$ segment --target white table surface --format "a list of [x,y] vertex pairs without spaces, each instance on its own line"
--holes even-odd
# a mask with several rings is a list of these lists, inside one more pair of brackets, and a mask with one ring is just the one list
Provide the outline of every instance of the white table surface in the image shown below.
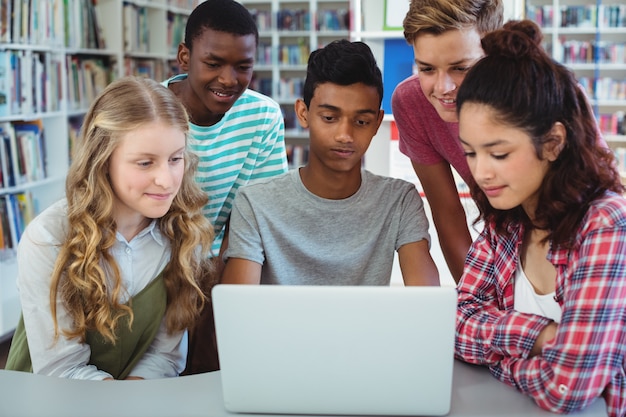
[[[0,370],[0,416],[6,417],[197,417],[246,416],[246,414],[233,414],[226,411],[223,406],[220,373],[216,372],[166,379],[139,381],[88,381],[70,380],[12,371]],[[451,411],[449,416],[480,417],[527,417],[556,416],[537,407],[531,399],[494,379],[487,369],[455,361]],[[569,415],[591,417],[607,417],[604,399],[599,399],[583,412]]]

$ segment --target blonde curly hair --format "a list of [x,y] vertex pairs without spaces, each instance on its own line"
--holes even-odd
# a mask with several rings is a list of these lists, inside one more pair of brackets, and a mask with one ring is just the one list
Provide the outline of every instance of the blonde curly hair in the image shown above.
[[[110,252],[116,240],[116,225],[113,214],[114,194],[106,174],[108,162],[122,135],[157,120],[188,134],[188,115],[179,100],[165,87],[152,80],[136,77],[125,77],[113,82],[95,99],[85,117],[66,180],[66,194],[68,205],[68,233],[61,247],[52,275],[50,301],[56,336],[59,335],[56,302],[58,296],[73,320],[73,328],[59,330],[67,337],[85,340],[86,330],[95,330],[112,343],[116,341],[116,328],[121,317],[127,315],[132,326],[133,312],[129,306],[119,303],[120,295],[124,290],[119,269]],[[170,240],[171,258],[163,273],[167,294],[166,326],[169,332],[180,331],[192,326],[206,301],[202,288],[210,288],[215,278],[210,256],[210,249],[214,236],[213,227],[201,212],[209,199],[195,182],[194,177],[198,162],[197,156],[186,149],[184,156],[185,169],[180,189],[167,213],[157,221],[162,234]]]

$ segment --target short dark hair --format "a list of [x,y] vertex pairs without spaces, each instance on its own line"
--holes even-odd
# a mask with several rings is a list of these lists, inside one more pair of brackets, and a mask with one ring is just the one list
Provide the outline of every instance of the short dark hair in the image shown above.
[[201,36],[205,29],[209,29],[241,36],[250,35],[254,35],[258,46],[258,30],[255,22],[249,11],[240,3],[234,0],[206,0],[198,5],[190,14],[186,24],[184,44],[191,51],[193,41],[197,38]]
[[383,85],[382,74],[368,45],[359,41],[352,42],[343,39],[333,41],[324,47],[314,51],[309,56],[306,79],[303,90],[303,101],[308,107],[318,85],[327,82],[344,86],[360,83],[377,88],[381,104],[383,95]]
[[538,204],[532,224],[520,207],[513,210],[497,210],[490,205],[485,195],[476,185],[472,185],[472,194],[485,221],[494,222],[498,231],[506,235],[509,223],[521,222],[531,227],[540,227],[549,231],[549,237],[554,243],[567,246],[571,244],[578,226],[591,202],[608,190],[622,194],[624,188],[616,168],[613,153],[598,142],[599,134],[593,112],[581,87],[571,71],[550,57],[541,45],[542,37],[541,29],[531,20],[509,21],[502,29],[488,33],[482,40],[482,46],[486,56],[477,62],[468,73],[460,87],[457,96],[457,111],[461,111],[465,103],[474,103],[488,106],[493,112],[498,122],[524,131],[532,140],[538,158],[542,158],[544,146],[554,140],[550,132],[557,121],[565,127],[566,135],[564,146],[556,160],[552,162],[539,191]]

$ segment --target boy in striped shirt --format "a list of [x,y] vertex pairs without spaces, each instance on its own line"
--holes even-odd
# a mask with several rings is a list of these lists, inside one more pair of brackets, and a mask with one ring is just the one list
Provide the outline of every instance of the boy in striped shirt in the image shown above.
[[[233,0],[207,0],[195,8],[188,18],[184,42],[179,45],[177,59],[182,73],[163,82],[185,105],[190,117],[190,129],[189,148],[200,157],[197,181],[209,197],[209,203],[205,208],[205,214],[214,225],[216,238],[213,247],[214,258],[227,243],[223,243],[233,200],[239,187],[251,181],[278,175],[288,171],[284,141],[284,122],[279,105],[270,98],[249,89],[258,42],[258,30],[252,17],[245,7]],[[220,369],[214,340],[212,308],[209,303],[195,329],[189,331],[189,354],[185,373],[190,374]]]

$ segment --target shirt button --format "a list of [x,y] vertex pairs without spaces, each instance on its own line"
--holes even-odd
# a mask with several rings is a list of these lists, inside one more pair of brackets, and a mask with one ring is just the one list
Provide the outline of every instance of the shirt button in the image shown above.
[[562,384],[561,383],[558,387],[558,389],[559,393],[564,394],[566,394],[568,391],[568,387],[566,385]]
[[125,250],[126,254],[130,254],[131,252],[131,250],[128,246]]

